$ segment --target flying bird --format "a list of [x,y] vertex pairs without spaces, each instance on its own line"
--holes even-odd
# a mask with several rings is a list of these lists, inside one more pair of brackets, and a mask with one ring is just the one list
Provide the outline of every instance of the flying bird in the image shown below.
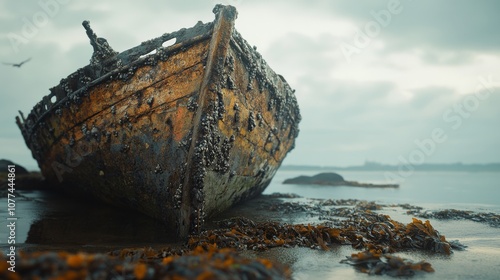
[[22,65],[31,60],[31,58],[29,58],[19,63],[7,63],[3,62],[4,65],[9,65],[11,66],[20,68]]

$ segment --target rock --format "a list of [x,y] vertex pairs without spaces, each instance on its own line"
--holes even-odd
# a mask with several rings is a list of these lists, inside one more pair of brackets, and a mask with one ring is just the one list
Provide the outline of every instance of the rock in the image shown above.
[[24,167],[13,162],[9,160],[4,159],[0,159],[0,196],[6,191],[10,181],[8,180],[12,177],[9,177],[8,166],[11,165],[15,165],[14,180],[14,185],[15,189],[31,190],[38,189],[45,189],[48,187],[44,179],[43,175],[39,172],[30,172]]
[[[37,190],[48,189],[49,187],[45,180],[43,176],[40,172],[31,172],[24,174],[18,174],[16,165],[15,188],[17,190]],[[7,173],[2,173],[0,176],[0,196],[2,193],[2,191],[6,191],[9,183]]]
[[312,184],[325,185],[336,184],[345,182],[344,178],[340,175],[336,173],[331,172],[329,173],[322,173],[312,176],[301,176],[289,179],[287,179],[282,183],[287,184]]
[[287,179],[282,183],[285,184],[312,185],[342,186],[365,187],[392,188],[396,188],[400,186],[396,184],[380,184],[362,183],[354,181],[347,181],[340,175],[336,173],[330,172],[328,173],[322,173],[312,176],[299,176],[291,179]]
[[4,159],[0,159],[0,172],[2,173],[6,172],[5,173],[9,172],[7,170],[9,165],[15,165],[16,167],[16,174],[27,174],[29,173],[23,166],[16,164],[9,160]]

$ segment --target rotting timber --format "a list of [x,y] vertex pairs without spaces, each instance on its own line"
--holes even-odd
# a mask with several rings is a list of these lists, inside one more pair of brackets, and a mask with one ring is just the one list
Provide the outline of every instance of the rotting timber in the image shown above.
[[[94,50],[90,63],[61,81],[32,110],[26,118],[21,114],[16,120],[25,140],[47,181],[77,194],[87,193],[112,204],[131,207],[163,221],[177,230],[180,236],[198,232],[205,219],[226,209],[235,203],[259,195],[270,182],[285,156],[292,149],[299,130],[300,113],[294,93],[283,77],[271,70],[258,52],[248,44],[233,27],[237,14],[235,7],[218,5],[214,8],[215,18],[214,22],[204,24],[199,22],[194,27],[163,35],[120,53],[114,51],[105,39],[97,37],[87,21],[83,23]],[[163,47],[164,42],[176,39],[173,45]]]

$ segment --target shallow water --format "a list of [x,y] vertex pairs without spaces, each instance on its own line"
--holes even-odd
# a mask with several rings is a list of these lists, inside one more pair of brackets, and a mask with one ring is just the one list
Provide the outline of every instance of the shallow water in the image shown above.
[[[295,193],[305,197],[314,198],[348,199],[352,198],[391,204],[398,204],[407,203],[429,209],[453,209],[500,213],[500,173],[488,172],[416,172],[412,175],[405,178],[398,189],[341,187],[305,185],[306,186],[280,184],[286,179],[302,175],[313,175],[324,171],[292,171],[284,170],[278,172],[270,186],[266,189],[265,193],[282,192]],[[420,252],[401,253],[397,255],[416,261],[425,260],[431,263],[436,272],[417,275],[416,279],[420,278],[431,279],[498,279],[500,272],[500,228],[493,228],[487,225],[471,221],[455,220],[446,221],[431,219],[431,224],[449,240],[458,240],[469,248],[465,251],[457,251],[449,257]],[[300,279],[318,278],[329,279],[339,278],[344,279],[366,279],[371,276],[356,272],[353,268],[337,263],[354,250],[344,245],[340,252],[328,253],[320,252],[306,253],[307,256],[297,257],[292,266],[295,278]],[[340,171],[345,180],[376,183],[386,183],[384,172],[376,172]],[[394,219],[404,223],[410,223],[412,217],[405,214],[405,209],[397,208],[387,208],[378,212],[390,215]],[[303,247],[298,253],[303,252]]]
[[[16,233],[17,245],[26,249],[57,249],[95,251],[108,251],[125,247],[161,247],[177,242],[170,234],[171,230],[152,219],[137,213],[100,204],[77,201],[57,194],[40,191],[22,191],[16,201],[17,222]],[[350,187],[301,186],[280,184],[284,179],[302,175],[310,175],[320,172],[308,171],[284,171],[278,172],[265,193],[281,192],[298,194],[306,198],[288,200],[305,201],[309,198],[362,199],[388,204],[408,203],[430,209],[457,209],[500,213],[500,173],[470,173],[452,172],[446,173],[418,172],[407,178],[398,189],[374,189]],[[416,251],[396,254],[415,261],[425,260],[431,263],[436,272],[419,274],[415,278],[438,279],[496,279],[500,272],[500,229],[476,222],[459,220],[440,221],[431,219],[432,225],[449,240],[457,239],[469,248],[465,251],[456,251],[452,256],[443,256]],[[245,255],[265,257],[291,265],[296,279],[335,279],[366,279],[370,276],[358,272],[351,266],[339,262],[355,251],[349,246],[337,246],[328,251],[315,250],[307,248],[276,248],[263,252],[246,251]],[[222,214],[219,218],[235,216],[246,216],[256,220],[279,220],[289,223],[316,223],[319,219],[303,214],[281,215],[277,212],[267,212],[257,208],[255,201],[241,205]],[[345,171],[341,173],[346,180],[375,183],[384,181],[383,173],[375,172],[359,172]],[[0,197],[0,247],[5,250],[7,237],[6,225],[7,207],[5,197]],[[406,210],[399,207],[387,207],[380,211],[403,223],[410,223],[412,216],[406,215]]]
[[[16,215],[18,219],[16,223],[16,244],[39,244],[44,245],[93,247],[128,244],[167,243],[177,241],[168,229],[159,222],[141,214],[127,209],[121,209],[95,202],[90,203],[73,199],[57,193],[42,191],[18,191],[16,202]],[[0,238],[0,244],[6,244],[6,234],[3,230],[6,226],[7,222],[5,218],[7,208],[3,202],[7,199],[2,198],[0,206],[0,226],[2,230]]]
[[[400,183],[400,187],[395,189],[375,188],[362,188],[342,186],[335,187],[329,186],[301,185],[285,185],[281,183],[286,179],[302,175],[312,175],[326,171],[322,170],[314,171],[309,170],[299,171],[280,170],[264,193],[283,192],[295,193],[305,197],[318,198],[347,199],[351,198],[388,203],[408,203],[430,208],[453,208],[457,207],[462,210],[492,210],[500,213],[500,173],[490,172],[415,172]],[[373,171],[343,171],[339,173],[346,179],[344,180],[375,183],[387,183],[383,172]]]

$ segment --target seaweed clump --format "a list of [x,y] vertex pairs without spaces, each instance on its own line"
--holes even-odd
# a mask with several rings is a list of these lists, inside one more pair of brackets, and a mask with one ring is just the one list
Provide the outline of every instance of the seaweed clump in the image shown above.
[[363,249],[376,248],[388,252],[394,252],[404,249],[419,249],[447,255],[452,254],[452,243],[448,242],[445,237],[432,227],[429,221],[422,222],[414,217],[412,222],[406,225],[393,220],[389,216],[367,212],[362,215],[357,216],[343,222],[343,227],[338,228],[325,225],[305,225],[301,224],[291,225],[274,222],[257,223],[245,218],[235,218],[219,223],[227,227],[211,230],[207,230],[197,235],[192,235],[188,242],[188,247],[193,248],[200,246],[207,249],[214,244],[220,247],[235,248],[242,250],[249,249],[259,251],[275,247],[292,247],[296,246],[327,250],[332,245],[351,245],[356,249]]
[[493,227],[500,228],[500,215],[491,212],[487,213],[476,213],[472,211],[461,210],[451,209],[444,209],[446,210],[432,211],[409,211],[409,214],[417,215],[418,217],[427,218],[431,218],[443,220],[450,220],[448,219],[457,220],[468,220],[476,222],[485,223]]
[[286,266],[272,262],[266,259],[249,259],[241,256],[233,250],[227,249],[219,249],[215,247],[205,250],[200,247],[181,256],[177,255],[170,255],[162,258],[155,254],[153,250],[141,251],[147,254],[136,254],[140,257],[134,261],[126,258],[102,254],[77,253],[73,254],[65,252],[48,252],[20,253],[17,260],[15,274],[6,269],[7,263],[4,255],[0,255],[0,278],[5,279],[137,279],[259,279],[291,279],[291,272]]
[[[245,218],[234,218],[219,222],[219,228],[204,231],[197,235],[192,235],[188,242],[188,248],[208,248],[215,246],[233,248],[240,250],[249,250],[262,251],[277,247],[308,247],[313,249],[328,250],[333,246],[340,245],[351,245],[354,249],[365,250],[355,254],[340,262],[354,265],[359,271],[371,274],[386,274],[390,276],[411,276],[417,271],[430,272],[434,271],[430,263],[423,261],[414,263],[391,254],[403,250],[419,249],[439,254],[450,255],[453,249],[463,250],[464,246],[457,241],[450,242],[436,230],[432,226],[428,220],[424,222],[416,218],[406,225],[393,220],[389,216],[374,213],[369,210],[359,210],[374,206],[362,204],[360,208],[352,208],[354,212],[345,220],[340,221],[340,227],[329,226],[328,223],[316,225],[292,224],[287,224],[276,222],[267,222],[257,223]],[[342,213],[348,215],[348,211],[342,208]]]
[[430,263],[422,261],[416,263],[390,254],[385,254],[378,250],[372,247],[372,249],[361,252],[355,253],[340,262],[355,266],[358,271],[372,275],[377,275],[386,274],[393,277],[412,276],[418,271],[429,272],[435,272]]

